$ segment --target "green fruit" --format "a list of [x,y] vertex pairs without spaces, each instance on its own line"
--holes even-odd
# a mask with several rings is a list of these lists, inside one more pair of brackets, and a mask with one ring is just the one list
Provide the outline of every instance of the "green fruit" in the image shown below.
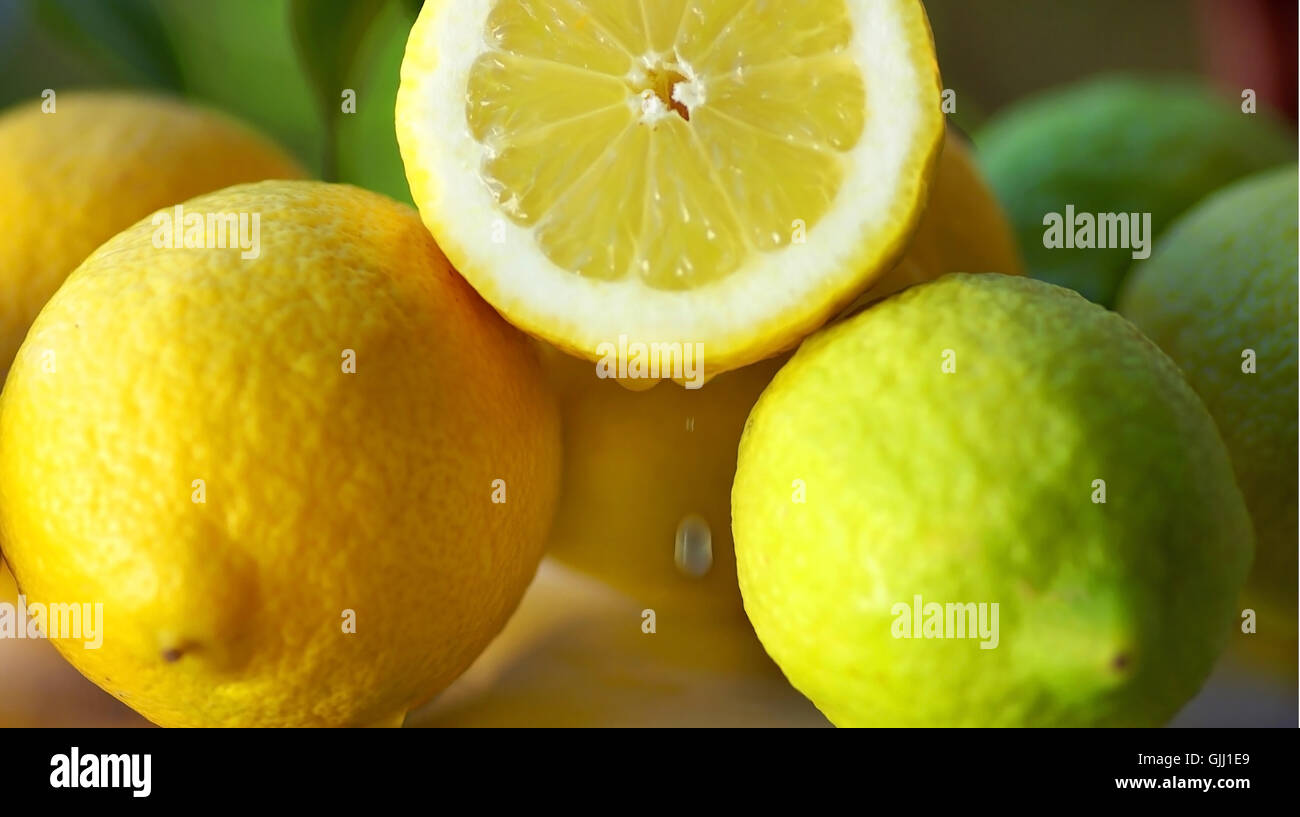
[[1296,660],[1297,490],[1297,254],[1297,166],[1290,165],[1239,183],[1212,196],[1177,223],[1148,263],[1137,263],[1120,300],[1120,310],[1170,355],[1206,404],[1219,427],[1254,522],[1258,543],[1257,558],[1243,603],[1258,613],[1256,638],[1294,669]]
[[1075,289],[1100,304],[1111,305],[1133,258],[1132,249],[1052,249],[1044,246],[1044,216],[1050,213],[1064,214],[1068,204],[1078,213],[1151,213],[1151,229],[1157,238],[1182,213],[1214,190],[1244,176],[1294,158],[1295,138],[1265,114],[1245,114],[1237,104],[1193,83],[1116,77],[1084,83],[1025,102],[1000,115],[976,136],[982,162],[991,184],[1009,212],[1032,276]]
[[[732,505],[738,572],[745,608],[764,646],[794,684],[837,725],[1099,726],[1161,724],[1199,689],[1227,638],[1252,551],[1250,522],[1222,442],[1207,411],[1168,358],[1121,317],[1043,281],[992,275],[954,275],[910,290],[809,339],[769,385],[752,412],[740,445]],[[995,638],[894,637],[916,595],[925,603],[986,605],[999,604]]]

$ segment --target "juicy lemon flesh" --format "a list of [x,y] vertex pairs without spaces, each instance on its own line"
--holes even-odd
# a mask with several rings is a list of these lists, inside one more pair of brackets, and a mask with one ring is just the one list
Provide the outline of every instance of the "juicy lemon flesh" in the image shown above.
[[487,17],[484,52],[472,65],[465,91],[469,131],[485,150],[480,174],[505,217],[528,229],[547,258],[563,270],[599,281],[639,280],[644,286],[665,291],[693,289],[728,277],[755,253],[777,252],[813,228],[831,207],[847,173],[849,153],[864,133],[866,110],[864,78],[849,51],[853,30],[844,0],[781,4],[781,25],[772,25],[773,3],[753,0],[500,0]]

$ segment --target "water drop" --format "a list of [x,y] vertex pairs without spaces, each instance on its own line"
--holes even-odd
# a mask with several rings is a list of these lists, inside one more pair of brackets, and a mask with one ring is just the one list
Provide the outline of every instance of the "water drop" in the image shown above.
[[705,519],[697,514],[690,514],[681,520],[676,530],[675,539],[674,560],[679,571],[693,578],[700,578],[706,575],[712,567],[713,559],[710,527]]

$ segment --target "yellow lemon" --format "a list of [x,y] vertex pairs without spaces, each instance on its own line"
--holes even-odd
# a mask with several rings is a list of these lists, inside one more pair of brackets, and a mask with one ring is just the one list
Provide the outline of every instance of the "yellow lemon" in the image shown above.
[[562,488],[548,550],[560,560],[612,584],[655,612],[659,631],[679,632],[728,620],[747,628],[737,587],[730,529],[729,493],[736,461],[736,447],[750,409],[785,358],[780,358],[723,374],[700,389],[685,389],[674,383],[660,383],[646,392],[623,388],[613,379],[598,379],[594,365],[551,350],[543,360],[560,397],[564,444]]
[[0,115],[0,259],[0,379],[4,375],[33,318],[66,277],[98,245],[154,210],[233,184],[271,179],[295,179],[305,174],[291,158],[261,136],[222,115],[175,100],[138,93],[114,92],[63,92],[47,103],[29,102]]
[[605,343],[703,344],[706,377],[785,351],[848,304],[899,260],[922,212],[943,135],[939,76],[928,22],[919,0],[814,0],[780,5],[736,0],[607,0],[557,4],[548,0],[426,1],[408,42],[397,103],[397,133],[411,191],[423,218],[458,270],[512,323],[578,357],[597,360]]
[[31,604],[103,604],[103,644],[95,650],[63,632],[49,632],[60,652],[82,673],[158,725],[391,725],[462,672],[504,624],[537,568],[552,511],[559,459],[558,416],[529,342],[505,323],[454,274],[412,209],[360,189],[309,182],[269,182],[226,189],[185,202],[188,213],[241,216],[261,221],[257,250],[167,247],[148,218],[110,240],[77,269],[37,318],[14,363],[0,401],[0,535],[6,557]]

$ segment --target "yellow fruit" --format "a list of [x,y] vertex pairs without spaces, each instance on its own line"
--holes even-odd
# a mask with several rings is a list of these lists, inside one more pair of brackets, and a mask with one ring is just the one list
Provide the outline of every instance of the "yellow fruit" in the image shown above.
[[408,41],[397,104],[397,132],[410,186],[421,215],[456,267],[508,320],[576,356],[596,361],[604,343],[703,344],[706,376],[734,369],[788,349],[844,307],[899,260],[920,216],[943,135],[939,77],[928,23],[919,0],[809,0],[780,6],[739,0],[605,0],[555,4],[549,0],[426,1]]
[[269,182],[232,188],[185,202],[187,213],[256,213],[262,223],[259,255],[245,260],[238,249],[157,249],[149,218],[116,236],[83,263],[42,311],[21,347],[0,400],[0,542],[30,603],[103,603],[108,623],[100,650],[65,637],[54,644],[82,673],[158,725],[389,725],[456,678],[504,624],[536,570],[553,508],[559,450],[557,413],[531,348],[454,274],[412,210],[371,192],[313,182]]
[[598,379],[593,364],[550,350],[542,360],[560,397],[564,444],[562,485],[548,551],[563,562],[610,583],[657,613],[660,631],[677,631],[727,621],[749,629],[740,602],[731,540],[729,496],[738,443],[749,410],[786,358],[779,358],[723,374],[699,389],[684,389],[673,383],[660,383],[649,390],[637,392],[621,387],[617,381]]
[[72,270],[100,244],[154,210],[233,184],[271,179],[296,179],[305,175],[293,159],[258,134],[222,115],[172,99],[125,92],[60,92],[53,112],[43,112],[40,101],[22,105],[0,115],[0,260],[0,376],[1,380],[35,315]]
[[1250,522],[1225,449],[1209,414],[1170,360],[1124,319],[1064,289],[1033,280],[995,275],[950,275],[896,296],[809,339],[769,385],[751,414],[740,446],[732,503],[738,574],[746,611],[766,649],[791,681],[837,725],[988,726],[1156,725],[1170,718],[1201,686],[1228,637],[1253,548]]
[[644,631],[641,605],[586,577],[545,561],[514,617],[471,668],[432,703],[409,716],[406,726],[435,727],[672,727],[827,726],[826,720],[777,673],[753,672],[753,661],[767,657],[751,651],[729,631]]
[[[561,561],[610,583],[656,611],[665,626],[702,626],[709,621],[732,621],[748,632],[737,587],[730,524],[730,493],[740,435],[754,402],[788,355],[718,376],[696,391],[666,383],[637,394],[611,380],[600,380],[593,364],[553,352],[542,359],[559,394],[565,435],[564,477],[549,552]],[[936,176],[936,185],[913,243],[902,261],[857,301],[870,303],[908,286],[957,270],[1023,272],[1009,226],[960,138],[949,133]]]

